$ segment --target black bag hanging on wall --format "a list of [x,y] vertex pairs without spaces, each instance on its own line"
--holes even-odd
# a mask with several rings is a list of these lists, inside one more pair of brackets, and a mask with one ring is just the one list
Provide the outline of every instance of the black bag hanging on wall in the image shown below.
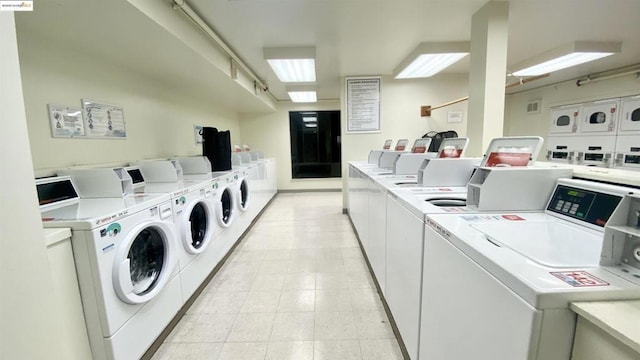
[[443,139],[448,138],[457,138],[458,136],[457,132],[451,130],[449,131],[439,132],[433,131],[429,132],[422,136],[422,138],[430,138],[432,139],[429,147],[427,151],[430,152],[438,152]]
[[231,152],[230,131],[218,131],[217,128],[207,127],[203,127],[202,131],[203,145],[203,156],[207,157],[211,163],[213,171],[222,171],[231,170]]

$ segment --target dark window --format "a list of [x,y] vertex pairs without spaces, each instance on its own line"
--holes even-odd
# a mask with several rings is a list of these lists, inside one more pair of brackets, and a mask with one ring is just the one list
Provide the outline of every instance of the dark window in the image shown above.
[[290,112],[290,126],[292,173],[292,178],[318,178],[341,177],[340,111],[305,111],[301,112]]
[[568,126],[570,123],[570,117],[566,115],[565,115],[558,117],[556,124],[558,126]]
[[137,295],[143,295],[154,289],[160,277],[163,268],[165,257],[165,242],[164,237],[158,229],[154,227],[149,227],[142,230],[134,239],[129,250],[128,255],[130,270],[130,277],[133,288],[133,292]]
[[640,108],[633,110],[631,117],[631,121],[635,122],[640,121]]
[[591,124],[600,124],[605,122],[606,120],[606,114],[603,112],[597,112],[590,115],[589,122]]

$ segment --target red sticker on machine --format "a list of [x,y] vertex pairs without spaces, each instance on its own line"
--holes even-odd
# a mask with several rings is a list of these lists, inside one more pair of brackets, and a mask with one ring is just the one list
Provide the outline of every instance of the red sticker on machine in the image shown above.
[[514,221],[524,221],[525,219],[517,215],[502,215],[503,218],[507,220]]
[[415,153],[425,153],[427,149],[425,146],[417,146],[415,147],[414,147],[412,152]]
[[506,152],[491,152],[488,158],[485,166],[489,167],[504,166],[527,166],[530,159],[531,155],[530,153]]
[[453,148],[445,148],[440,151],[439,158],[458,158],[460,157],[462,153],[462,149],[458,149],[451,147]]
[[567,271],[563,272],[550,272],[550,274],[561,280],[566,283],[574,287],[587,287],[602,286],[606,286],[610,285],[609,283],[601,279],[600,279],[585,271]]

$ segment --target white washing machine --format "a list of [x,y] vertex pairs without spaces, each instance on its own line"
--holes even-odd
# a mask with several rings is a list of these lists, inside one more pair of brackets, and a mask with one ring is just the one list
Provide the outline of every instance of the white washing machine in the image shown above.
[[613,274],[599,265],[603,243],[603,227],[617,210],[623,198],[634,189],[577,180],[560,179],[543,212],[505,212],[490,214],[441,214],[429,215],[425,228],[420,340],[420,359],[496,359],[565,360],[570,358],[576,316],[568,309],[571,301],[583,301],[640,299],[640,286]]
[[194,157],[186,157],[174,159],[181,165],[184,180],[212,180],[212,186],[216,191],[215,202],[217,219],[221,228],[225,229],[229,228],[237,216],[236,193],[235,184],[238,176],[232,171],[213,172],[209,161],[206,157],[200,156]]
[[176,248],[177,232],[173,223],[169,195],[153,194],[125,195],[113,198],[96,198],[80,199],[70,177],[56,177],[36,181],[44,228],[68,227],[72,229],[71,240],[83,307],[92,353],[94,359],[139,359],[168,324],[182,306],[180,279],[178,273]]
[[[155,193],[168,194],[171,199],[173,216],[179,236],[178,257],[182,287],[183,300],[187,301],[215,267],[214,255],[209,253],[213,251],[210,247],[218,231],[216,216],[215,190],[212,185],[211,180],[187,180],[176,182],[153,182],[153,178],[145,177],[145,170],[151,167],[158,168],[160,164],[148,162],[141,162],[138,167],[126,168],[131,177],[139,179],[134,188],[135,193]],[[172,165],[170,161],[163,161],[167,164],[166,168],[171,171]]]
[[213,187],[216,193],[214,199],[218,224],[220,227],[220,234],[215,240],[213,244],[213,250],[216,255],[216,263],[223,259],[239,238],[242,233],[246,230],[245,224],[236,221],[239,214],[237,194],[237,186],[238,174],[234,171],[212,172],[209,160],[205,157],[198,156],[175,159],[181,164],[185,180],[202,179],[211,179]]
[[[419,351],[420,321],[424,254],[429,251],[424,242],[426,218],[431,214],[463,213],[472,214],[488,211],[495,211],[495,207],[506,209],[522,208],[543,209],[544,201],[535,201],[541,197],[546,198],[557,178],[571,175],[571,169],[547,169],[527,167],[515,167],[513,168],[480,168],[472,179],[475,187],[476,177],[481,177],[483,182],[480,186],[484,196],[490,193],[495,197],[503,197],[498,206],[485,198],[489,196],[475,197],[471,181],[468,187],[452,187],[422,188],[420,192],[413,191],[419,189],[390,189],[386,209],[386,284],[385,297],[411,359],[417,359]],[[522,179],[520,187],[508,185]],[[523,192],[529,194],[537,194],[537,196],[522,196]],[[492,174],[486,175],[482,172],[487,170]]]

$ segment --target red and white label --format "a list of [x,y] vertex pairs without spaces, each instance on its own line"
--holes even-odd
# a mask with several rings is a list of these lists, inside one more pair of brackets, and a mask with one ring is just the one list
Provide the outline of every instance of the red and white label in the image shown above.
[[517,215],[502,215],[503,218],[507,220],[514,221],[524,221],[525,219]]
[[395,147],[395,151],[404,151],[405,149],[405,145],[398,145]]
[[451,148],[446,148],[442,149],[438,157],[441,158],[458,158],[460,157],[462,153],[462,149],[458,149],[453,147]]
[[527,166],[531,156],[531,154],[529,153],[503,152],[493,152],[488,156],[487,162],[485,166],[489,167],[504,166]]
[[566,283],[574,287],[584,287],[607,286],[611,284],[603,280],[598,278],[591,274],[585,271],[567,271],[563,272],[550,272],[550,274],[561,280]]
[[423,146],[417,146],[419,147],[414,147],[412,151],[414,153],[425,153],[427,149],[427,147]]

